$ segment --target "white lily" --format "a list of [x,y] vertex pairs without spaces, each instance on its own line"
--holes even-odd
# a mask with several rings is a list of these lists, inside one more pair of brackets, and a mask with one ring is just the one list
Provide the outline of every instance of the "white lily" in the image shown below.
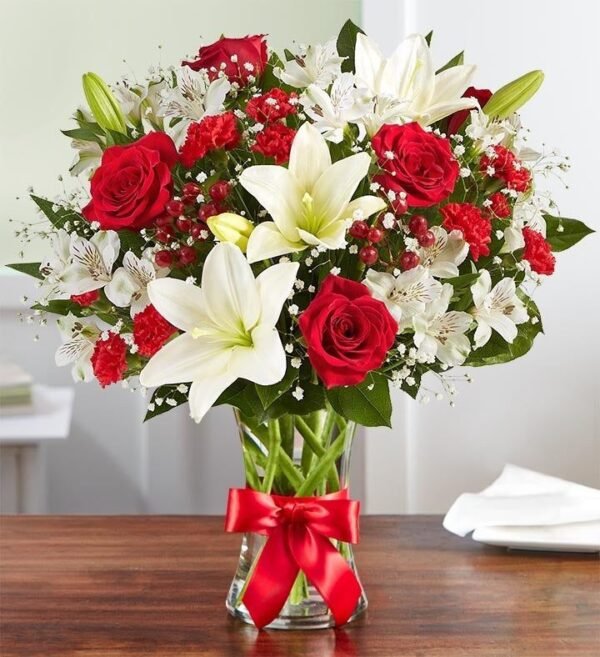
[[220,114],[224,108],[223,104],[227,94],[230,90],[231,86],[226,77],[220,77],[211,82],[206,71],[195,71],[188,67],[183,67],[177,71],[177,86],[167,90],[163,91],[160,109],[160,115],[167,119],[176,118],[182,118],[174,126],[166,125],[166,130],[178,147],[183,143],[190,123],[198,121],[205,116]]
[[306,114],[312,119],[315,126],[330,142],[339,143],[343,140],[344,129],[348,123],[356,122],[364,116],[369,110],[371,105],[369,97],[365,95],[365,91],[355,88],[354,77],[351,73],[344,73],[335,79],[328,93],[315,84],[310,85],[301,99]]
[[434,226],[430,229],[435,237],[435,243],[430,247],[419,247],[418,252],[422,265],[429,270],[430,275],[440,278],[451,278],[459,275],[459,271],[458,267],[466,259],[469,250],[469,246],[464,240],[460,231],[453,230],[449,233],[443,228],[439,226]]
[[123,266],[115,270],[110,281],[104,289],[107,298],[115,305],[119,307],[130,307],[131,318],[148,306],[150,302],[147,290],[149,283],[157,278],[165,276],[169,270],[156,268],[150,253],[146,252],[139,259],[133,252],[129,251],[123,256]]
[[440,296],[429,304],[423,313],[413,318],[414,333],[414,342],[418,349],[418,354],[431,359],[436,358],[443,363],[449,366],[453,366],[462,364],[471,350],[470,342],[465,334],[472,322],[472,318],[467,312],[455,311],[446,312],[453,294],[453,286],[445,283]]
[[516,337],[518,332],[517,325],[525,322],[529,319],[527,311],[523,303],[516,294],[516,288],[514,280],[510,278],[504,278],[492,288],[491,278],[488,270],[482,270],[478,279],[471,287],[475,308],[472,313],[477,322],[477,328],[475,334],[475,347],[479,348],[488,342],[494,330],[500,334],[508,343],[512,343]]
[[471,108],[478,105],[474,98],[462,98],[462,95],[469,85],[475,71],[475,66],[461,65],[449,68],[436,75],[430,50],[423,36],[415,34],[406,38],[389,59],[383,57],[378,47],[363,34],[357,34],[355,54],[356,77],[359,83],[367,87],[373,96],[384,97],[407,102],[403,112],[403,122],[416,121],[425,126],[435,122],[459,110]]
[[65,366],[72,365],[72,375],[74,380],[78,382],[88,381],[93,378],[93,371],[91,360],[95,344],[102,331],[93,323],[84,324],[83,320],[70,313],[58,319],[57,324],[64,343],[58,348],[55,354],[55,362],[57,366]]
[[113,265],[119,254],[120,240],[116,231],[98,231],[90,240],[77,236],[72,238],[70,245],[70,263],[63,272],[61,276],[61,284],[63,291],[70,295],[76,295],[102,288],[111,281],[111,274]]
[[369,289],[375,298],[383,301],[390,313],[399,324],[399,331],[406,327],[414,316],[423,312],[426,306],[440,295],[443,286],[432,277],[424,267],[418,266],[395,276],[391,274],[370,269],[367,273],[364,283]]
[[286,62],[283,70],[278,70],[278,75],[284,83],[297,88],[303,88],[313,84],[325,89],[341,72],[341,64],[345,59],[338,55],[335,41],[331,40],[322,45],[318,44],[300,48],[300,52],[296,54],[292,60]]
[[248,261],[253,262],[303,250],[310,246],[338,249],[344,246],[347,227],[356,212],[364,219],[386,207],[383,200],[374,196],[364,196],[350,201],[360,181],[367,175],[371,159],[367,153],[360,153],[332,163],[326,140],[313,125],[306,123],[301,126],[293,141],[288,168],[274,165],[262,165],[249,167],[243,171],[240,177],[240,183],[269,213],[274,221],[259,223],[250,236],[247,249]]
[[140,374],[140,382],[147,387],[168,384],[191,382],[189,397],[191,415],[196,422],[200,421],[222,392],[239,377],[263,385],[275,384],[283,378],[286,368],[286,356],[276,326],[283,306],[294,285],[299,263],[283,263],[267,268],[255,280],[251,267],[239,248],[229,243],[218,243],[207,256],[204,266],[201,288],[172,278],[165,278],[151,282],[148,287],[150,299],[160,314],[184,333],[165,345],[149,362]]

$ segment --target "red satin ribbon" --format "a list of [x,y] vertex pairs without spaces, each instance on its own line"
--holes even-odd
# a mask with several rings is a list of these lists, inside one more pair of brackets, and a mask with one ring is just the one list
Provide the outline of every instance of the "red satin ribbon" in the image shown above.
[[276,618],[285,603],[299,571],[303,571],[309,580],[317,589],[330,609],[337,625],[345,623],[354,611],[361,594],[361,587],[354,573],[329,539],[358,543],[358,531],[359,502],[348,498],[347,489],[320,497],[296,497],[267,494],[250,489],[230,489],[225,524],[226,532],[255,532],[267,535],[268,539],[258,557],[243,597],[244,603],[257,627],[262,628]]

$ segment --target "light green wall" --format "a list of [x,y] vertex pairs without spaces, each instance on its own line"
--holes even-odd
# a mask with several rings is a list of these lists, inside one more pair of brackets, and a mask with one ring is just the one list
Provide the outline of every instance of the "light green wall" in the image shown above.
[[[27,186],[32,185],[38,194],[52,196],[60,192],[59,174],[66,174],[73,157],[68,140],[58,131],[72,126],[68,117],[81,101],[80,80],[82,72],[93,70],[109,81],[132,71],[142,77],[150,65],[157,62],[174,63],[196,51],[202,39],[209,42],[223,33],[233,36],[267,32],[270,44],[278,51],[293,42],[319,42],[335,36],[346,18],[359,22],[360,0],[220,0],[98,0],[83,2],[69,0],[3,0],[3,18],[0,24],[0,63],[2,94],[0,111],[0,263],[15,261],[21,245],[14,237],[15,224],[8,224],[8,218],[27,221],[35,219],[32,203],[26,198]],[[27,260],[39,260],[44,249],[38,243],[28,246]]]

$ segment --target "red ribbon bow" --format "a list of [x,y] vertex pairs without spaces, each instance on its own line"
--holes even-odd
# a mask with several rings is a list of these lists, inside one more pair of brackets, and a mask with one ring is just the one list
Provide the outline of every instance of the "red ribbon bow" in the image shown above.
[[267,494],[250,489],[230,489],[225,524],[226,532],[254,532],[267,535],[268,539],[258,557],[243,597],[244,603],[257,627],[262,628],[276,618],[286,601],[299,571],[303,571],[309,580],[318,590],[333,614],[336,624],[343,624],[351,617],[361,594],[361,586],[353,571],[329,539],[358,543],[358,531],[359,502],[348,498],[347,489],[320,497],[296,497]]

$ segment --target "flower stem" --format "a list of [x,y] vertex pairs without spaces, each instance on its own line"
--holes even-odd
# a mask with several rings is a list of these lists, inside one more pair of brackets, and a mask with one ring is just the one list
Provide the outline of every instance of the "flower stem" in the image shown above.
[[281,443],[281,436],[279,420],[272,420],[269,424],[269,439],[268,454],[263,481],[263,492],[270,493],[277,473],[277,466],[279,462],[279,458]]
[[342,453],[345,447],[347,435],[347,431],[344,429],[325,452],[316,466],[305,479],[303,484],[297,490],[297,496],[305,496],[309,495],[322,484],[323,484],[331,467],[334,467],[335,462]]

